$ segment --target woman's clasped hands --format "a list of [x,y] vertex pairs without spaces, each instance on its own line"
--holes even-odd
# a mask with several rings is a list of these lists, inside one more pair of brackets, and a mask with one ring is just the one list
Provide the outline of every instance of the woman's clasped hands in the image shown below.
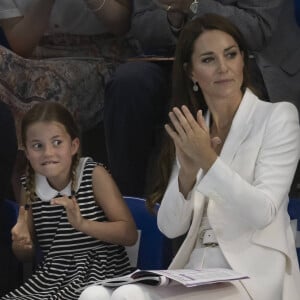
[[164,125],[167,132],[172,139],[175,145],[177,157],[179,161],[181,168],[190,174],[196,175],[200,168],[206,173],[216,159],[217,155],[214,149],[216,144],[220,144],[220,139],[217,137],[211,137],[210,134],[209,129],[206,124],[201,110],[197,111],[196,120],[187,107],[184,104],[181,108],[175,107],[169,113],[169,117],[173,126],[173,127],[168,124]]

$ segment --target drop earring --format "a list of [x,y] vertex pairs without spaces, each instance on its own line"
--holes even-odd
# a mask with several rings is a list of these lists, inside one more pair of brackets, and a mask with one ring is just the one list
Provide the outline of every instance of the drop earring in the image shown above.
[[197,82],[194,82],[193,86],[193,90],[194,92],[198,92],[199,88],[197,84]]

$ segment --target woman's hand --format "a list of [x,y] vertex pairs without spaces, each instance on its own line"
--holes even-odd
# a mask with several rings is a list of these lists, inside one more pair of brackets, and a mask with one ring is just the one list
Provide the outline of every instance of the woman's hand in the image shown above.
[[168,114],[173,125],[174,129],[169,125],[164,125],[167,132],[172,139],[175,145],[177,157],[180,163],[179,182],[182,193],[186,196],[194,184],[199,169],[203,169],[206,173],[216,159],[217,155],[213,148],[213,144],[218,142],[217,138],[211,139],[208,128],[202,115],[202,111],[198,111],[196,120],[186,106],[182,106],[181,110],[176,107]]
[[51,204],[54,205],[60,205],[64,206],[65,209],[67,214],[68,220],[73,227],[77,230],[80,231],[80,227],[83,223],[84,219],[81,214],[80,209],[75,197],[70,198],[66,196],[62,196],[62,197],[55,198],[51,200]]
[[192,170],[197,171],[201,168],[207,171],[217,156],[212,146],[212,143],[208,128],[202,115],[202,111],[198,111],[196,121],[186,106],[182,106],[182,110],[176,107],[168,114],[174,127],[174,130],[168,125],[165,126],[166,130],[174,142],[177,151],[180,156],[178,158],[182,164],[181,167],[187,170]]

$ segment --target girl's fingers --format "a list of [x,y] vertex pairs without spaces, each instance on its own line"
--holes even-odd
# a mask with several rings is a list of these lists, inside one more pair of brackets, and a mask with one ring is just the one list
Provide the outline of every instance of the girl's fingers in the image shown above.
[[20,221],[26,221],[27,219],[28,213],[24,206],[20,206],[19,208],[18,219]]
[[16,242],[16,243],[24,245],[29,244],[33,243],[31,241],[31,240],[30,236],[27,235],[23,233],[19,234],[13,233],[12,231],[12,241]]
[[22,215],[20,216],[25,215],[26,211],[24,206],[20,206],[19,209],[19,215]]
[[51,204],[54,205],[61,205],[65,207],[66,209],[71,203],[73,207],[73,201],[69,198],[67,196],[63,196],[61,197],[54,198],[51,200]]

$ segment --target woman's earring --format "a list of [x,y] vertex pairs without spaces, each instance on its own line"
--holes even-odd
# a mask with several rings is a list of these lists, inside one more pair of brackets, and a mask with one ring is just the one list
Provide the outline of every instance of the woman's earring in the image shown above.
[[198,92],[199,88],[197,82],[194,82],[193,86],[193,90],[194,92]]

